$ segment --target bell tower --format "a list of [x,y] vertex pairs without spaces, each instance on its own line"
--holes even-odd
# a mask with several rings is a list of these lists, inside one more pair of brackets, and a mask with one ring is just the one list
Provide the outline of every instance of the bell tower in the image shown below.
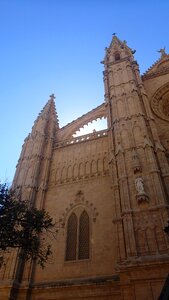
[[118,255],[118,266],[136,264],[139,259],[140,265],[145,263],[145,262],[151,254],[151,260],[161,259],[168,254],[168,244],[167,239],[163,230],[165,226],[168,216],[168,182],[169,166],[165,155],[165,151],[159,140],[155,122],[151,112],[148,99],[139,71],[138,65],[133,56],[134,51],[127,46],[126,41],[121,42],[115,34],[109,47],[110,48],[106,48],[106,54],[103,62],[105,67],[104,75],[105,97],[108,118],[110,157],[110,166],[112,174],[114,210],[114,222],[116,226]]

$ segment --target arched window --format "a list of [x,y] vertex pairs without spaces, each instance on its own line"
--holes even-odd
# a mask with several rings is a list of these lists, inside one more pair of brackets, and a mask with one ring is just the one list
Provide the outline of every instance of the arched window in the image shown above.
[[76,217],[75,213],[72,213],[69,218],[68,220],[67,229],[67,235],[66,252],[66,260],[75,260],[76,258],[77,239],[77,215]]
[[89,217],[86,211],[84,210],[79,210],[81,211],[77,211],[77,214],[73,213],[70,215],[67,224],[67,230],[66,251],[66,255],[65,260],[67,261],[78,260],[89,259],[90,237],[89,239],[90,234]]
[[78,255],[78,259],[88,259],[89,257],[89,218],[87,213],[85,212],[87,211],[83,211],[80,217],[79,222],[79,240]]
[[115,61],[120,60],[120,55],[117,51],[114,55]]

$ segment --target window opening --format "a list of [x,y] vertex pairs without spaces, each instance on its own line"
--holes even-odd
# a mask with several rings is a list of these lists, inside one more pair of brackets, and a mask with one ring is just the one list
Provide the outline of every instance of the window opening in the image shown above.
[[80,217],[79,224],[79,247],[78,258],[81,259],[88,259],[89,257],[89,218],[87,213],[85,212],[87,211],[83,211],[83,212]]
[[72,213],[69,218],[68,220],[67,229],[67,235],[66,252],[66,260],[75,260],[76,258],[77,239],[77,215],[76,217],[75,213]]
[[86,211],[84,210],[80,215],[76,215],[73,211],[69,217],[67,224],[67,229],[66,250],[66,255],[65,260],[68,261],[78,260],[89,259],[90,238],[90,234],[89,217]]
[[115,53],[114,58],[115,56],[115,61],[121,60],[120,59],[120,55],[117,51],[117,53]]

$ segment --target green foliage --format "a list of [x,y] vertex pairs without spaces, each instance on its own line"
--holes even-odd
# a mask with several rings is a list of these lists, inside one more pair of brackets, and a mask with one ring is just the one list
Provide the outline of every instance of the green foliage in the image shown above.
[[25,259],[36,259],[39,264],[43,267],[48,258],[51,253],[51,246],[46,243],[46,238],[50,231],[53,226],[52,219],[49,215],[45,210],[40,210],[34,207],[30,206],[28,202],[24,201],[20,201],[16,199],[14,192],[10,192],[6,184],[0,184],[0,250],[4,252],[12,248],[19,248],[23,250],[21,252]]

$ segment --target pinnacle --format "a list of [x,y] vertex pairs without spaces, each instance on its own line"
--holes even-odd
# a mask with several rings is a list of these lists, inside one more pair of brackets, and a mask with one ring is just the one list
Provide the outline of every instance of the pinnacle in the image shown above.
[[54,99],[56,98],[54,94],[52,94],[48,97],[50,97],[46,104],[41,111],[38,116],[35,122],[36,124],[41,117],[47,119],[53,119],[56,123],[57,128],[59,128],[59,124],[58,117],[55,106],[55,102]]
[[112,36],[113,36],[112,40],[115,42],[117,42],[121,44],[122,44],[122,41],[117,37],[116,33],[113,33]]
[[135,52],[136,51],[128,47],[127,43],[125,40],[123,41],[118,38],[116,34],[117,33],[113,33],[112,41],[111,42],[109,47],[104,49],[106,50],[106,54],[103,63],[109,62],[113,62],[127,57],[131,57],[133,61],[133,55]]
[[119,39],[116,33],[113,33],[112,36],[112,40],[110,46],[112,44],[116,44],[120,46],[126,45],[127,43],[125,40],[123,41]]

